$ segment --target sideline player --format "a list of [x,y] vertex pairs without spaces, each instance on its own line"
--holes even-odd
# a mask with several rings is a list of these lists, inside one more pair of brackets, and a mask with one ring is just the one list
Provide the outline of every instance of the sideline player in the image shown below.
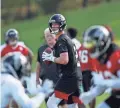
[[30,61],[31,63],[32,61],[33,54],[31,50],[27,47],[26,46],[24,43],[25,42],[19,41],[19,34],[17,30],[15,29],[9,29],[5,34],[5,44],[2,45],[0,49],[1,54],[1,58],[5,56],[7,54],[11,52],[21,52],[24,56],[28,57],[28,58]]

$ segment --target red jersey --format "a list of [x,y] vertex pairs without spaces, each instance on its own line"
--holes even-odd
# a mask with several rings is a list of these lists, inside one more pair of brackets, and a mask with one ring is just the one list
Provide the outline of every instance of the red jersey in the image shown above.
[[82,46],[81,46],[78,51],[79,57],[81,68],[82,71],[88,70],[95,71],[96,70],[94,64],[92,64],[92,59],[89,54],[88,50]]
[[18,42],[16,46],[14,47],[9,46],[11,45],[4,44],[2,45],[0,51],[1,49],[0,53],[1,51],[1,57],[3,57],[7,54],[11,52],[21,52],[24,56],[28,56],[29,51],[28,50],[28,49],[24,44],[23,42]]
[[[113,44],[113,46],[112,44],[110,48],[109,49],[109,53],[108,53],[106,58],[103,58],[104,61],[101,63],[99,59],[95,61],[96,60],[93,61],[95,64],[98,72],[103,72],[104,77],[108,78],[112,77],[110,78],[120,77],[120,49],[118,48],[114,49],[114,47],[118,47],[117,46]],[[106,56],[105,54],[104,56]]]

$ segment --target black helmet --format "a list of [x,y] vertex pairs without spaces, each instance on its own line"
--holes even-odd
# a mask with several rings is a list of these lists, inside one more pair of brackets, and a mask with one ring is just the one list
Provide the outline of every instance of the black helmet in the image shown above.
[[4,71],[11,74],[12,75],[17,78],[20,79],[23,77],[21,76],[29,76],[31,71],[31,67],[30,63],[26,57],[22,54],[19,52],[15,52],[17,53],[10,53],[5,56],[2,60],[3,66],[2,70],[4,73]]
[[[64,30],[66,27],[66,21],[64,16],[60,14],[54,14],[49,20],[49,28],[51,33],[55,34],[59,33],[59,32]],[[55,30],[54,31],[52,26],[54,23],[59,25],[60,26],[56,28],[59,28]]]
[[17,30],[15,29],[9,29],[5,34],[5,42],[8,44],[11,39],[14,40],[16,40],[16,43],[19,39],[19,34]]
[[115,38],[114,33],[111,27],[107,25],[104,25],[105,28],[109,31],[111,39],[112,39],[113,42],[114,40],[114,36]]
[[84,35],[83,38],[83,43],[84,47],[88,49],[89,51],[90,49],[90,54],[92,58],[97,58],[101,55],[106,52],[110,45],[112,41],[110,34],[110,33],[106,27],[100,25],[97,25],[89,27],[86,31],[85,29],[85,31],[83,35]]

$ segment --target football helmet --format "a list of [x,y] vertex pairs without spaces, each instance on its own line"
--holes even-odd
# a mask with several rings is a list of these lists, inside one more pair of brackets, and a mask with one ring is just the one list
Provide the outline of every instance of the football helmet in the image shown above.
[[15,29],[9,29],[5,34],[5,41],[7,44],[14,45],[18,42],[19,38],[19,34],[17,30]]
[[89,50],[90,52],[90,56],[93,58],[97,58],[101,55],[105,53],[109,47],[112,41],[112,39],[110,35],[110,33],[106,27],[99,25],[94,25],[96,26],[91,26],[86,30],[85,31],[83,35],[83,46]]
[[114,36],[115,38],[114,33],[111,27],[107,25],[104,25],[105,28],[110,32],[110,36],[112,40],[113,42],[114,40]]
[[28,57],[26,57],[20,53],[18,52],[14,53],[9,53],[4,57],[2,59],[3,69],[2,67],[2,72],[4,72],[12,75],[18,79],[20,79],[24,76],[29,76],[31,71],[31,67],[30,63],[27,58]]
[[49,20],[49,29],[52,34],[57,34],[62,31],[66,28],[66,20],[64,16],[60,14],[55,14],[52,16],[51,17]]

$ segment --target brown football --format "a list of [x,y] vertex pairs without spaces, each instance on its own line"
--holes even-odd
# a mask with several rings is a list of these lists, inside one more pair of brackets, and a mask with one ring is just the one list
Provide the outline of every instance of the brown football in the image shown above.
[[[44,52],[48,53],[49,55],[52,51],[53,50],[49,47],[47,48],[46,48]],[[52,63],[51,61],[45,60],[44,63],[48,65]]]

